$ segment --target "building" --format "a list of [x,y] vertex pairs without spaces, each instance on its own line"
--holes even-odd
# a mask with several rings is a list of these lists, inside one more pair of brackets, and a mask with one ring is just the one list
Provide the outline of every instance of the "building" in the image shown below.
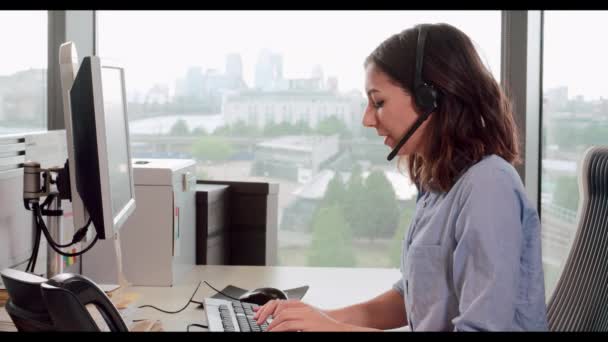
[[46,73],[46,69],[30,69],[17,72],[9,76],[0,76],[0,119],[10,124],[18,127],[27,126],[43,127],[46,117]]
[[339,154],[339,140],[337,135],[332,136],[285,136],[278,138],[269,140],[256,144],[254,150],[254,165],[252,169],[253,176],[260,176],[282,178],[301,183],[307,182],[319,172],[324,164],[330,161]]
[[352,93],[346,95],[324,90],[315,90],[313,79],[296,80],[290,80],[292,89],[284,91],[266,91],[252,90],[236,92],[225,96],[222,106],[226,124],[233,125],[239,122],[255,126],[261,129],[270,124],[288,123],[293,124],[304,122],[311,128],[316,128],[319,122],[331,116],[335,116],[343,122],[348,129],[352,130],[360,125],[363,105],[365,101],[361,95]]
[[564,111],[568,103],[568,89],[565,85],[560,87],[552,88],[545,91],[544,96],[544,100],[543,104],[545,111],[555,112],[559,112]]
[[273,53],[267,49],[263,49],[260,53],[256,64],[255,71],[254,85],[255,89],[267,91],[272,91],[280,88],[283,80],[283,58],[281,54]]

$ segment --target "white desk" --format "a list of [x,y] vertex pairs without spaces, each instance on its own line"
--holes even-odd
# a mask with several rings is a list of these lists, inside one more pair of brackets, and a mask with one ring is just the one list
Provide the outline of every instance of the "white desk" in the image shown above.
[[[252,289],[262,287],[274,287],[284,290],[307,285],[311,286],[302,301],[322,309],[337,308],[368,300],[390,289],[401,276],[398,269],[344,268],[302,267],[229,266],[228,266],[198,266],[173,287],[144,287],[134,286],[126,289],[124,293],[135,293],[139,296],[134,305],[153,305],[168,311],[180,310],[190,298],[199,282],[204,280],[220,291],[229,284],[246,289]],[[177,314],[166,314],[150,308],[136,309],[131,319],[146,319],[161,320],[164,331],[185,331],[188,324],[195,323],[207,325],[205,311],[192,302],[185,310]],[[192,300],[200,301],[216,293],[203,282]],[[205,331],[205,329],[191,327],[190,331]]]

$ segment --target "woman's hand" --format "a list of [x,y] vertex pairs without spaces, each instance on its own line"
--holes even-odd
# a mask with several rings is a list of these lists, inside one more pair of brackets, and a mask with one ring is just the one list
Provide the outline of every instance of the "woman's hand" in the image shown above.
[[293,299],[286,300],[273,300],[269,301],[264,305],[254,309],[255,313],[254,318],[257,321],[258,325],[266,321],[267,318],[271,315],[274,317],[283,310],[288,307],[293,308],[299,308],[307,306],[307,304],[305,304],[299,300]]
[[268,316],[272,315],[273,319],[266,331],[344,331],[349,330],[348,326],[333,319],[321,310],[297,300],[272,300],[256,310],[254,317],[259,324],[266,321]]

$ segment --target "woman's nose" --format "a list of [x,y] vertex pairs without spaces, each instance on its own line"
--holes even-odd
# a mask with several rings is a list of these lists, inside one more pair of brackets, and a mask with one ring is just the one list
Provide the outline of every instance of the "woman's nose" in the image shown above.
[[362,122],[363,126],[368,127],[375,127],[376,125],[376,119],[374,111],[370,110],[371,109],[366,109],[364,113]]

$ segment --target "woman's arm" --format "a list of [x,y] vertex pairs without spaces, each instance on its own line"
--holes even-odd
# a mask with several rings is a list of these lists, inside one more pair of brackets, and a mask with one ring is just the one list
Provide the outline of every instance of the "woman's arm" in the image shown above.
[[407,321],[403,296],[396,289],[391,289],[368,301],[342,308],[333,310],[323,310],[327,315],[340,322],[361,327],[367,327],[385,330],[401,327],[406,325]]

